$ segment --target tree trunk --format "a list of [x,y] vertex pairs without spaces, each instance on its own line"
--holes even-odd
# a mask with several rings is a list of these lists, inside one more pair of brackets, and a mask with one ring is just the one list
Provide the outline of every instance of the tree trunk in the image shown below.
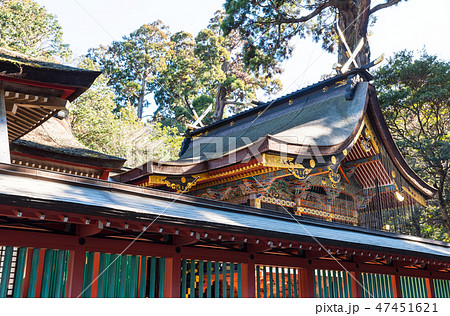
[[[216,95],[215,108],[213,118],[213,122],[220,121],[223,117],[226,101],[226,98],[227,92],[225,87],[224,87],[222,83],[219,83],[217,89]],[[227,75],[229,68],[229,62],[225,60],[222,64],[222,71]]]
[[[355,59],[359,67],[360,67],[370,62],[370,50],[367,38],[367,31],[369,20],[369,13],[371,2],[371,0],[355,0],[353,1],[348,1],[346,5],[338,10],[338,23],[340,28],[344,34],[348,45],[351,51],[350,54],[353,53],[361,38],[364,38],[364,45]],[[343,66],[349,58],[347,55],[345,46],[340,40],[338,50],[338,62]],[[351,69],[355,68],[354,64],[352,63],[349,68]]]
[[139,119],[142,119],[143,113],[143,108],[146,91],[146,81],[145,77],[142,81],[141,86],[141,90],[139,93],[138,103],[137,110],[137,115]]
[[448,212],[446,203],[444,195],[444,191],[445,187],[444,185],[445,181],[445,177],[442,176],[442,180],[441,178],[440,181],[438,191],[438,201],[441,214],[444,226],[448,234],[450,235],[450,217]]
[[216,96],[215,109],[213,117],[213,122],[220,121],[223,117],[226,100],[226,91],[225,87],[221,84],[219,84],[217,88]]

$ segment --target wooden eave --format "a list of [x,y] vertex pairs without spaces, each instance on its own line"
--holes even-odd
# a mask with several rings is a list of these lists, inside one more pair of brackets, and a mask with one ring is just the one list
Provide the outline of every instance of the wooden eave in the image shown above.
[[[34,219],[36,212],[58,212],[61,222],[64,214],[73,220],[73,214],[78,214],[82,220],[88,218],[92,219],[94,223],[107,220],[113,222],[120,220],[133,223],[135,229],[141,230],[143,224],[155,220],[157,224],[152,227],[157,230],[163,227],[166,232],[175,230],[191,232],[209,231],[211,236],[219,234],[226,236],[250,236],[246,243],[255,243],[257,238],[265,242],[279,240],[285,244],[290,242],[298,247],[298,243],[315,243],[316,239],[310,236],[300,236],[301,227],[298,223],[305,225],[314,230],[333,229],[338,236],[349,234],[356,237],[351,241],[346,241],[316,236],[323,244],[349,249],[353,248],[371,251],[384,251],[389,254],[416,256],[444,261],[448,262],[448,255],[438,256],[394,247],[390,244],[389,240],[396,243],[399,241],[408,245],[412,243],[424,244],[425,248],[429,249],[438,247],[444,249],[450,247],[447,243],[420,238],[372,230],[335,223],[320,221],[268,210],[210,200],[123,184],[53,173],[34,169],[4,164],[0,164],[0,172],[6,176],[20,177],[25,181],[35,181],[52,183],[65,189],[73,187],[66,193],[74,197],[73,190],[89,191],[89,196],[98,195],[101,199],[89,201],[76,197],[73,201],[66,200],[63,195],[55,199],[51,192],[45,193],[49,196],[40,196],[30,192],[30,196],[23,194],[16,188],[11,191],[16,193],[3,193],[0,197],[0,204],[7,207],[0,207],[0,212],[7,212],[9,217],[17,217],[17,210],[23,211],[22,217],[26,215]],[[234,218],[245,218],[249,216],[258,221],[276,221],[283,225],[293,225],[300,230],[294,234],[279,230],[242,227],[228,223],[214,222],[206,217],[200,220],[194,220],[181,216],[177,217],[169,214],[160,214],[156,212],[137,212],[143,207],[132,203],[147,203],[151,207],[157,201],[178,204],[166,212],[176,214],[186,208],[203,208],[208,212],[222,214],[226,214]],[[109,204],[108,196],[115,200],[113,196],[122,198],[116,201],[116,205]],[[383,242],[374,243],[374,239],[383,239]],[[135,202],[130,203],[122,199],[131,199]],[[33,187],[28,185],[27,189],[34,192]]]
[[5,91],[9,140],[12,141],[21,137],[43,123],[59,111],[65,109],[68,101],[73,101],[80,95],[89,88],[100,72],[80,69],[52,63],[43,62],[25,58],[24,56],[0,49],[0,89]]

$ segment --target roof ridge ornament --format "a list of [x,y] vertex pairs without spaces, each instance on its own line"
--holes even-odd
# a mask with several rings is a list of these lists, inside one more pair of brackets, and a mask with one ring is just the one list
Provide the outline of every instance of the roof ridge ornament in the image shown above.
[[358,44],[353,52],[351,50],[347,42],[344,34],[337,23],[335,23],[335,27],[338,33],[339,37],[344,45],[346,49],[346,53],[349,58],[344,65],[338,63],[334,64],[333,68],[339,73],[343,74],[349,71],[352,63],[354,64],[355,68],[359,68],[367,70],[383,61],[385,56],[384,53],[377,58],[373,61],[365,65],[358,65],[357,61],[355,60],[358,54],[364,45],[364,38],[361,38]]

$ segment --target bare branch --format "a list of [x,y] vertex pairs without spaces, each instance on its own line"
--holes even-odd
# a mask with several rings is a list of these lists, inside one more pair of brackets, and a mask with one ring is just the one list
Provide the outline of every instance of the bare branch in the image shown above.
[[320,14],[322,11],[328,7],[334,7],[338,8],[342,6],[342,2],[338,0],[332,0],[334,1],[329,1],[320,5],[313,11],[309,14],[302,17],[296,18],[287,18],[280,16],[277,20],[273,21],[263,21],[265,22],[259,21],[255,22],[255,24],[274,24],[278,25],[286,23],[288,24],[295,23],[300,23],[305,22]]
[[402,1],[403,0],[386,0],[386,2],[381,4],[376,5],[376,6],[371,9],[370,8],[369,15],[370,15],[374,13],[379,10],[395,5]]

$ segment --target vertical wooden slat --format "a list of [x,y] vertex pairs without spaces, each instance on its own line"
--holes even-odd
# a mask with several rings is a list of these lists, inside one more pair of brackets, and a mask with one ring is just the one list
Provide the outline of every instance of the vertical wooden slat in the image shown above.
[[423,298],[427,298],[430,297],[431,293],[430,292],[432,288],[429,289],[427,285],[427,280],[429,279],[421,278],[422,287],[423,291]]
[[237,273],[238,289],[238,298],[241,298],[242,296],[242,278],[241,263],[238,263],[237,269],[238,269]]
[[45,251],[44,266],[41,289],[41,298],[45,298],[49,297],[50,280],[51,274],[52,262],[54,249],[48,249]]
[[230,298],[234,298],[234,263],[230,263]]
[[39,254],[39,264],[37,272],[37,276],[36,287],[35,297],[41,297],[41,292],[43,277],[44,265],[44,261],[46,253],[45,249],[41,249],[40,253]]
[[227,264],[228,263],[224,262],[222,264],[222,274],[223,292],[223,298],[227,298]]
[[56,278],[55,297],[58,298],[62,298],[63,296],[63,284],[64,264],[64,259],[65,251],[63,250],[59,250],[57,258]]
[[151,298],[155,298],[156,280],[156,257],[151,257],[150,260],[150,272],[149,297]]
[[181,279],[182,277],[181,284],[181,296],[182,298],[186,298],[187,292],[186,294],[187,286],[186,278],[187,276],[187,261],[186,259],[182,259],[182,272]]
[[282,282],[281,280],[282,288],[282,297],[284,298],[286,297],[286,293],[285,276],[285,271],[284,273],[285,268],[281,268],[281,276]]
[[56,271],[57,267],[58,255],[59,251],[58,250],[54,250],[52,258],[50,276],[50,286],[49,290],[48,297],[53,298],[55,297],[56,281],[56,276],[57,278]]
[[448,283],[450,282],[446,282],[443,280],[438,280],[440,281],[441,289],[441,294],[440,298],[443,298],[448,297],[448,285],[446,288],[445,283],[449,284]]
[[195,260],[191,259],[190,262],[190,298],[195,298],[195,283],[196,279],[195,264]]
[[336,298],[340,298],[339,297],[337,289],[337,285],[338,271],[334,271],[332,274],[333,290],[334,296],[332,297]]
[[276,280],[275,284],[276,290],[276,297],[279,298],[280,298],[280,292],[279,290],[280,286],[279,282],[280,284],[279,277],[279,267],[276,267],[275,270],[275,274]]
[[117,261],[118,256],[115,254],[111,254],[110,259],[110,261],[108,269],[108,279],[107,298],[114,298],[115,296],[116,273],[116,269]]
[[347,272],[346,275],[348,285],[349,297],[350,298],[354,297],[353,292],[353,286],[357,286],[356,282],[352,282],[352,276],[351,272]]
[[406,298],[413,298],[412,288],[411,279],[408,277],[404,277],[404,279],[406,282],[406,294],[407,292]]
[[119,283],[118,296],[120,298],[125,298],[126,279],[127,277],[127,255],[122,254],[121,256],[120,254],[120,261],[117,263],[120,264],[120,267]]
[[387,275],[382,274],[381,276],[380,274],[381,289],[382,297],[384,298],[388,298],[390,297],[388,292],[389,292],[386,276]]
[[219,298],[220,294],[219,281],[219,263],[217,260],[214,264],[215,280],[215,289],[214,287],[215,298]]
[[294,297],[296,298],[298,297],[298,293],[297,278],[297,269],[295,269],[293,270],[294,290]]
[[203,264],[203,260],[199,260],[199,282],[198,286],[199,290],[199,298],[203,298],[203,281],[204,277]]
[[330,298],[334,298],[334,288],[333,275],[333,271],[329,270],[327,271],[328,275],[328,280],[329,296]]
[[63,278],[63,282],[62,297],[66,297],[66,293],[68,276],[69,268],[68,270],[69,262],[69,256],[70,252],[67,250],[65,250],[64,253],[64,270],[63,268],[64,273]]
[[387,275],[383,274],[382,276],[381,274],[381,278],[383,291],[382,291],[384,299],[385,298],[389,298],[391,297],[389,293],[389,285]]
[[438,298],[440,298],[440,290],[438,286],[437,280],[438,281],[439,280],[433,279],[431,280],[433,283],[435,293],[435,297]]
[[336,283],[337,289],[336,294],[338,298],[343,298],[342,283],[342,271],[336,271]]
[[130,282],[130,286],[129,297],[131,298],[135,298],[137,295],[137,272],[138,266],[137,257],[138,256],[135,255],[131,256]]
[[92,282],[92,286],[91,297],[93,298],[97,297],[98,289],[98,285],[99,279],[98,281],[99,273],[99,268],[100,254],[99,252],[95,252],[94,254],[93,269]]
[[212,279],[211,274],[212,270],[211,261],[207,261],[207,298],[211,298],[212,296],[212,289],[211,291]]
[[343,283],[343,296],[344,298],[348,298],[351,297],[348,293],[348,286],[347,277],[348,273],[347,271],[343,271],[342,275]]
[[20,247],[18,251],[18,255],[16,263],[15,279],[13,295],[14,298],[18,298],[22,297],[23,281],[23,277],[26,260],[27,248],[23,247]]
[[104,293],[105,286],[104,285],[106,278],[105,264],[105,260],[106,254],[102,253],[100,253],[99,264],[99,270],[98,274],[99,274],[97,282],[98,286],[97,287],[97,298],[102,298]]
[[[368,292],[365,297],[368,298],[377,297],[375,296],[374,285],[374,281],[372,275],[368,273],[366,273],[366,275],[368,282],[368,286],[367,288]],[[363,292],[363,289],[362,290]]]
[[291,272],[291,268],[288,268],[288,274],[287,272],[288,282],[288,297],[291,298],[292,296],[292,287]]
[[2,273],[0,281],[0,298],[5,298],[7,294],[9,280],[10,278],[11,264],[13,247],[9,246],[8,246],[6,247],[5,248],[5,252],[3,260],[3,266]]
[[326,270],[321,270],[323,274],[322,276],[323,280],[324,288],[323,287],[323,292],[324,298],[329,298],[329,292],[328,275],[328,271]]
[[265,266],[261,267],[263,268],[263,283],[264,281],[263,288],[264,292],[262,293],[264,294],[263,297],[266,298],[268,297],[267,288],[267,267]]
[[270,298],[274,298],[274,294],[273,287],[274,284],[273,279],[273,268],[271,267],[269,267],[269,279],[270,281],[269,286],[269,290]]
[[85,265],[85,269],[83,287],[83,292],[82,297],[88,298],[92,296],[91,295],[92,286],[91,286],[93,274],[93,266],[95,253],[94,252],[90,252],[86,254],[87,260],[87,264]]
[[23,290],[21,296],[22,297],[28,297],[29,288],[30,282],[33,254],[33,248],[27,248],[26,260],[25,273],[23,284]]
[[126,268],[125,287],[125,297],[128,298],[130,297],[130,293],[131,275],[131,263],[132,255],[127,255],[126,260]]
[[317,274],[318,278],[318,296],[319,298],[323,298],[324,296],[323,289],[324,287],[322,274],[322,270],[315,270]]
[[36,248],[34,249],[33,249],[31,265],[30,275],[30,279],[28,293],[28,297],[30,298],[35,298],[36,288],[37,279],[39,263],[40,252],[40,248]]
[[260,266],[257,265],[255,268],[256,268],[256,287],[257,291],[256,292],[256,296],[257,298],[261,298],[261,287],[260,270]]
[[165,279],[165,258],[160,258],[160,270],[159,289],[159,297],[162,298],[164,297]]
[[416,298],[418,297],[417,293],[416,282],[415,284],[416,279],[412,277],[409,277],[408,279],[410,283],[410,298]]

